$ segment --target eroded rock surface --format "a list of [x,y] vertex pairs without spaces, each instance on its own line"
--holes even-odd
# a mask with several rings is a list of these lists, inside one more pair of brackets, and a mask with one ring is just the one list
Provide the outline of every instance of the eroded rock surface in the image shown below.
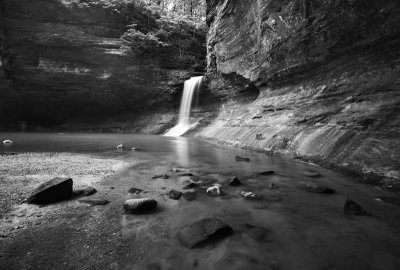
[[222,105],[217,116],[198,136],[245,148],[298,156],[358,173],[390,188],[398,187],[400,182],[399,161],[400,144],[398,138],[400,127],[399,103],[400,43],[400,4],[397,0],[374,1],[355,0],[351,1],[305,1],[301,0],[281,1],[270,0],[262,1],[216,0],[208,2],[207,22],[210,27],[208,41],[208,84],[212,95],[220,98]]

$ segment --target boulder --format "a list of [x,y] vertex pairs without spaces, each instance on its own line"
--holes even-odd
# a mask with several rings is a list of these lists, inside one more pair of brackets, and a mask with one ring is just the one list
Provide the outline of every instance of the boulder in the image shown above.
[[234,186],[240,186],[242,184],[240,180],[235,176],[236,177],[234,177],[230,180],[229,185]]
[[80,199],[82,200],[78,200],[78,202],[88,204],[92,206],[101,205],[105,205],[109,203],[109,201],[105,199]]
[[175,190],[170,190],[168,193],[168,197],[174,200],[179,200],[181,198],[182,194],[182,192]]
[[139,199],[131,199],[127,200],[123,203],[123,207],[127,212],[134,213],[139,213],[148,212],[156,209],[157,207],[157,201],[153,199],[149,198],[143,198]]
[[236,156],[235,159],[236,161],[241,162],[250,162],[250,159],[245,157]]
[[344,205],[344,213],[350,215],[358,215],[356,216],[370,215],[367,211],[362,208],[359,204],[350,199],[347,199]]
[[73,194],[73,180],[70,178],[59,178],[57,177],[42,184],[37,187],[26,200],[29,203],[41,204],[45,204],[59,201],[64,200],[70,198]]
[[322,185],[320,185],[313,183],[308,183],[300,185],[300,188],[307,191],[315,193],[317,193],[331,194],[335,193],[335,190],[326,186]]
[[182,245],[188,248],[192,248],[197,246],[202,243],[204,243],[208,240],[214,239],[217,240],[228,235],[232,233],[232,228],[227,224],[216,218],[206,218],[185,227],[181,229],[177,235],[179,240]]

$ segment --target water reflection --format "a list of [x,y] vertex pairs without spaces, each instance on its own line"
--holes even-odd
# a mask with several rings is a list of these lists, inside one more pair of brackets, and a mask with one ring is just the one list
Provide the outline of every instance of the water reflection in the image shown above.
[[189,149],[189,142],[187,138],[179,137],[178,136],[175,140],[171,141],[172,143],[173,149],[175,153],[177,163],[184,167],[188,167],[190,166]]

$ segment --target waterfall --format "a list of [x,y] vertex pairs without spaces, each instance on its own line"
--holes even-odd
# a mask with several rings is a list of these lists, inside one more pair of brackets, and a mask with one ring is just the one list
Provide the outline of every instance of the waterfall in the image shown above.
[[193,77],[186,81],[185,80],[183,94],[180,108],[179,117],[177,125],[170,129],[164,136],[175,136],[175,137],[183,135],[185,133],[196,125],[196,123],[190,123],[190,115],[194,94],[199,91],[203,79],[203,75],[198,77]]

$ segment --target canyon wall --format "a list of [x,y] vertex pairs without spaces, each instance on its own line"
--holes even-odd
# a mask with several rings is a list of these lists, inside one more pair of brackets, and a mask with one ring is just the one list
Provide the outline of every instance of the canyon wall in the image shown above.
[[208,78],[209,91],[219,100],[220,107],[210,124],[199,132],[196,136],[244,148],[298,157],[345,170],[362,176],[363,180],[381,184],[389,188],[398,189],[400,185],[400,35],[400,2],[396,0],[373,1],[369,0],[255,0],[248,1],[233,0],[208,0],[207,22],[210,28],[207,42]]
[[[131,121],[142,124],[141,116],[146,115],[148,120],[154,119],[153,112],[166,112],[177,105],[184,80],[205,67],[205,35],[189,32],[199,46],[191,48],[184,52],[172,47],[161,48],[148,46],[148,51],[138,50],[140,44],[130,43],[121,38],[129,27],[133,25],[143,32],[136,32],[142,39],[146,39],[146,33],[156,28],[159,17],[145,9],[139,7],[135,1],[87,0],[1,0],[1,15],[0,54],[3,60],[2,85],[7,77],[7,87],[0,88],[0,126],[14,128],[19,123],[26,127],[59,125],[68,121],[78,120],[93,125],[94,121],[101,121],[115,117],[119,122],[112,127]],[[158,132],[174,118],[172,113],[161,121],[160,130],[156,129],[150,132]],[[130,128],[135,131],[135,123],[129,122]],[[138,121],[132,119],[132,115],[139,115]]]

